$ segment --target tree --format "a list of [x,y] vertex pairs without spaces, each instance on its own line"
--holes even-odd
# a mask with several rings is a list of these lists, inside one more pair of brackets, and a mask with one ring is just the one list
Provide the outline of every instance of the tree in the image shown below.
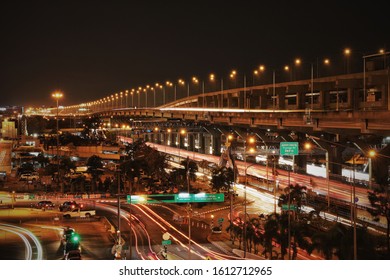
[[297,213],[299,214],[301,210],[302,202],[304,198],[306,195],[306,191],[307,187],[306,186],[302,186],[298,184],[294,185],[291,184],[283,190],[285,193],[280,196],[279,199],[278,206],[281,207],[284,203],[284,205],[288,204],[297,206]]
[[225,192],[229,191],[234,181],[234,172],[232,168],[230,167],[220,166],[222,167],[215,167],[212,171],[212,176],[211,183],[212,189],[218,193],[222,192],[221,191]]
[[36,158],[36,160],[40,165],[40,166],[44,168],[47,164],[49,164],[50,161],[49,160],[47,157],[45,157],[43,153],[39,153]]
[[103,174],[103,168],[102,159],[98,156],[94,155],[90,157],[89,157],[86,164],[87,164],[88,168],[87,172],[91,174],[92,178],[92,192],[96,192],[95,191],[97,187],[97,182],[99,178],[100,175]]
[[62,157],[60,161],[60,172],[63,174],[68,173],[71,169],[75,169],[76,167],[75,162],[73,162],[70,158],[65,156],[66,157]]
[[[340,223],[335,223],[328,231],[319,231],[312,236],[312,247],[309,253],[314,249],[316,249],[324,254],[326,259],[332,259],[336,258],[340,260],[352,260],[354,256],[353,249],[353,228]],[[357,238],[357,253],[359,259],[377,259],[376,246],[377,248],[377,238],[368,232],[367,228],[363,227],[358,227],[356,232]]]
[[170,180],[171,180],[175,183],[180,186],[182,186],[183,189],[187,189],[187,182],[189,185],[191,181],[194,182],[196,181],[196,172],[198,171],[198,167],[195,161],[192,160],[187,157],[187,159],[182,161],[181,162],[181,168],[174,168],[170,175]]
[[279,241],[280,239],[280,215],[278,214],[267,215],[266,220],[264,226],[264,250],[262,253],[267,259],[267,254],[271,255],[270,256],[269,259],[273,259],[273,241]]

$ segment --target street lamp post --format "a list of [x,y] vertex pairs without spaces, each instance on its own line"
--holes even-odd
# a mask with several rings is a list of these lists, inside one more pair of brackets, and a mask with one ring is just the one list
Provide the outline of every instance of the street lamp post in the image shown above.
[[59,153],[59,99],[63,97],[63,93],[61,92],[56,92],[52,94],[52,96],[56,101],[56,105],[57,109],[56,114],[56,143],[57,147],[56,151],[57,163],[57,191],[59,188],[59,184],[60,186],[59,179],[60,168]]
[[[329,154],[328,150],[324,148],[318,143],[314,137],[307,135],[313,142],[315,142],[319,149],[325,152],[325,157],[326,171],[327,189],[327,199],[328,211],[330,208],[330,188],[329,163]],[[305,149],[311,149],[311,145],[310,143],[306,143],[305,145]]]
[[[251,147],[255,142],[255,138],[253,137],[247,137],[244,142],[244,158],[245,174],[244,197],[244,226],[243,230],[244,248],[244,259],[246,258],[247,244],[246,239],[247,231],[246,226],[247,228],[246,222],[247,224],[247,172],[248,168],[254,165],[254,164],[247,166],[247,155],[246,157],[247,151],[247,141]],[[253,152],[251,149],[249,152]]]
[[276,107],[276,92],[275,77],[275,70],[273,70],[273,90],[272,103],[273,111],[275,111]]
[[[191,221],[192,209],[191,204],[189,201],[187,205],[188,217],[188,260],[192,259],[191,258]],[[186,171],[187,186],[188,196],[190,196],[190,182],[189,161],[190,161],[188,157],[187,158],[187,173]]]
[[117,235],[118,241],[118,245],[121,245],[121,231],[120,214],[120,171],[121,171],[118,167],[120,166],[118,165],[116,166],[117,178],[117,189],[118,187],[117,193],[118,191],[117,199],[117,203],[118,223]]

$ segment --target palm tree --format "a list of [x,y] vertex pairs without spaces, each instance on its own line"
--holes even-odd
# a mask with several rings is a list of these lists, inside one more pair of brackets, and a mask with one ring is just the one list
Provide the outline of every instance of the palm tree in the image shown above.
[[226,229],[227,232],[231,232],[232,234],[232,244],[234,244],[235,240],[238,239],[239,241],[239,246],[241,249],[241,240],[243,229],[243,222],[241,218],[240,217],[236,217],[233,221]]
[[280,215],[278,214],[267,215],[266,220],[264,226],[264,232],[263,236],[264,240],[263,246],[264,244],[264,251],[261,253],[265,255],[266,259],[267,257],[267,253],[269,253],[270,254],[269,259],[273,259],[273,241],[276,240],[280,240]]
[[98,180],[100,175],[103,174],[103,169],[102,159],[98,156],[94,155],[90,157],[89,157],[87,161],[88,170],[87,172],[91,174],[92,178],[92,192],[95,192],[96,188],[97,188],[96,183]]
[[[181,160],[181,164],[182,168],[174,168],[170,175],[170,180],[185,189],[187,188],[187,182],[189,185],[191,181],[195,182],[197,177],[196,172],[198,171],[198,167],[195,161],[192,160],[187,157],[187,159],[182,161]],[[191,184],[189,187],[191,188]]]
[[222,167],[217,167],[212,170],[212,176],[211,183],[212,189],[218,193],[222,192],[221,191],[225,192],[229,191],[234,181],[234,173],[232,168],[228,168],[224,166],[220,166]]

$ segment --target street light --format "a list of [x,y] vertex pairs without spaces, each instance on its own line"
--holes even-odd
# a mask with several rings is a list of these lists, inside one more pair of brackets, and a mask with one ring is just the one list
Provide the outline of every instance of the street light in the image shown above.
[[180,162],[180,158],[181,144],[181,135],[183,135],[183,136],[187,133],[186,129],[182,128],[182,130],[181,128],[178,134],[178,145],[179,150],[178,152],[179,160]]
[[248,168],[254,165],[254,164],[247,166],[247,148],[249,153],[251,153],[255,152],[256,146],[255,148],[256,142],[256,141],[255,137],[251,136],[247,137],[247,139],[245,139],[244,144],[244,157],[245,175],[244,196],[244,226],[243,230],[244,234],[243,233],[244,241],[244,260],[246,257],[247,245],[246,238],[247,230],[246,231],[247,224],[246,226],[247,220],[247,192],[247,172]]
[[348,48],[344,49],[344,54],[346,58],[346,72],[348,75],[350,71],[349,66],[349,59],[351,52],[352,51]]
[[[187,205],[188,219],[188,256],[188,260],[192,259],[191,258],[191,221],[192,209],[191,204],[189,201]],[[186,171],[187,186],[188,196],[190,196],[190,182],[189,167],[189,163],[190,161],[188,156],[187,159],[187,173]]]
[[265,71],[265,66],[263,65],[260,65],[257,70],[256,68],[253,72],[252,79],[252,86],[255,86],[255,81],[256,79],[254,78],[260,77],[260,73],[261,73]]
[[58,91],[54,93],[53,92],[52,96],[56,101],[57,112],[56,113],[56,135],[57,153],[56,151],[57,159],[57,191],[59,188],[59,172],[60,168],[59,153],[59,98],[60,100],[63,96],[63,93]]
[[[318,148],[323,151],[325,152],[326,173],[327,187],[327,197],[328,211],[330,208],[330,189],[329,166],[329,155],[328,150],[327,150],[320,145],[313,137],[309,137],[312,141],[316,143],[317,147]],[[304,148],[307,150],[311,150],[313,148],[310,142],[308,142],[304,144]]]
[[[314,100],[313,90],[314,82],[314,70],[313,63],[310,63],[311,65],[310,83],[311,93],[310,98],[311,110],[313,110]],[[302,64],[302,60],[300,58],[296,58],[298,59],[295,59],[295,65],[298,67]]]
[[[353,177],[351,181],[351,217],[350,215],[351,220],[351,224],[353,227],[353,256],[354,260],[357,260],[357,227],[356,223],[357,217],[357,201],[356,194],[355,177],[356,165],[355,156],[358,154],[356,153],[352,156],[352,160],[353,170],[352,175]],[[337,143],[318,138],[314,139],[314,137],[313,136],[305,135],[308,137],[312,139],[313,140],[320,140],[332,143],[332,144],[336,144],[342,147],[348,148],[348,146],[343,145],[339,143]],[[369,156],[373,156],[375,155],[374,151],[369,150],[368,154]],[[355,146],[363,152],[364,156],[366,153],[355,143],[353,143]]]

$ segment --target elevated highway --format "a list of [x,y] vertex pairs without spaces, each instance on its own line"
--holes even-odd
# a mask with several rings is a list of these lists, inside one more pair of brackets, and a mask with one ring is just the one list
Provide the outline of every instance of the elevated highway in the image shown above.
[[[188,92],[185,97],[163,87],[158,93],[157,90],[139,92],[128,91],[90,102],[61,108],[59,115],[63,118],[86,118],[95,117],[100,119],[100,128],[109,130],[117,135],[137,137],[141,136],[150,142],[177,147],[191,151],[220,156],[227,134],[235,134],[238,143],[235,151],[237,156],[241,158],[246,134],[256,135],[258,154],[269,156],[278,155],[279,142],[288,141],[300,142],[300,156],[295,159],[296,169],[305,168],[307,161],[323,164],[324,160],[328,162],[330,174],[341,175],[343,167],[357,165],[366,172],[368,167],[367,151],[373,148],[386,157],[373,169],[369,179],[387,176],[390,154],[388,142],[390,134],[390,68],[334,76],[320,77],[296,81],[280,82],[249,86],[243,81],[244,87],[231,88],[208,91],[203,89],[201,93]],[[320,144],[313,151],[304,151],[303,144],[308,138],[308,134],[310,139],[321,138]],[[350,162],[358,153],[365,157],[364,162]],[[57,110],[46,109],[42,114],[56,117]],[[179,130],[183,127],[187,130],[182,136]]]
[[355,135],[362,134],[373,134],[387,136],[390,131],[390,89],[389,84],[390,78],[389,69],[372,71],[296,81],[276,83],[220,90],[191,95],[162,104],[162,100],[169,100],[167,96],[157,95],[153,105],[138,96],[138,103],[132,102],[126,107],[122,101],[123,96],[114,100],[101,99],[83,104],[65,107],[60,112],[60,116],[68,116],[77,114],[87,116],[94,115],[102,118],[121,117],[144,120],[158,119],[162,121],[175,119],[190,122],[217,124],[231,126],[260,127],[265,128],[294,130],[306,133],[320,131]]

